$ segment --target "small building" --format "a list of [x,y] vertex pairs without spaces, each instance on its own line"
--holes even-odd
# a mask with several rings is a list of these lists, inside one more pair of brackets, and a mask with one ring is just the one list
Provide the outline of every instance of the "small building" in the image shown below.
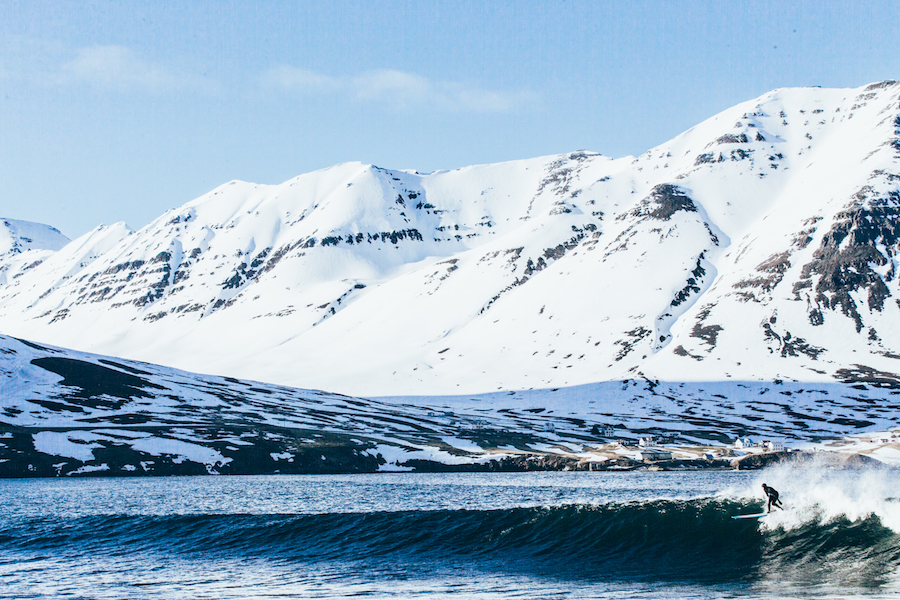
[[593,458],[586,461],[587,466],[589,471],[596,471],[605,470],[605,464],[608,460],[605,458]]
[[671,460],[673,457],[673,453],[659,450],[642,450],[637,457],[638,460],[649,461]]
[[598,424],[594,424],[591,430],[591,434],[596,436],[600,436],[609,439],[613,438],[615,435],[615,429],[610,425],[602,426]]
[[643,447],[648,447],[652,446],[657,445],[657,436],[647,436],[639,438],[638,446]]

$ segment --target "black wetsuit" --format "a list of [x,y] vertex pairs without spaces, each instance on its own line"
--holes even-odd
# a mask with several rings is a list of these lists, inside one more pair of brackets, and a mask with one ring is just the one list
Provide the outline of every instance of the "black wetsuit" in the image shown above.
[[774,506],[783,510],[783,507],[780,502],[779,497],[779,493],[773,488],[764,484],[763,483],[763,488],[768,498],[767,512],[771,512],[773,506]]

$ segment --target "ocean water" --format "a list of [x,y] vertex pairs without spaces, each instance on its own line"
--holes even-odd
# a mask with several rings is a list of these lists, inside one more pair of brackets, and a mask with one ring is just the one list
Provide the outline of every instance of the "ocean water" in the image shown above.
[[[784,468],[753,472],[675,472],[468,474],[389,474],[337,476],[180,477],[173,478],[0,480],[0,598],[140,599],[441,598],[507,599],[512,598],[884,598],[900,596],[900,478],[893,470],[837,471],[821,468]],[[762,481],[779,489],[788,510],[759,520],[734,520],[730,516],[762,509]]]

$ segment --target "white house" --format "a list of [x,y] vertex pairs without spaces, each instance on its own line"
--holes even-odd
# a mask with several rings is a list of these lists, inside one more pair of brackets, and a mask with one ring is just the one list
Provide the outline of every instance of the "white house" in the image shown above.
[[642,447],[648,447],[656,445],[657,441],[657,436],[648,436],[639,438],[638,446]]

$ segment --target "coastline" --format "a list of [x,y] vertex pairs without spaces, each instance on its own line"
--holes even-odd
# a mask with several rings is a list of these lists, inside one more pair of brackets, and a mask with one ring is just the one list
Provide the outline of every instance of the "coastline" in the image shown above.
[[[33,442],[35,432],[22,428],[4,434],[0,450],[0,478],[101,477],[136,477],[214,475],[340,474],[392,472],[478,472],[589,471],[604,472],[655,471],[742,470],[765,468],[778,463],[812,464],[834,468],[897,468],[900,440],[896,432],[878,432],[839,439],[804,443],[804,447],[773,450],[762,446],[740,449],[722,445],[698,445],[668,444],[641,446],[617,441],[586,447],[581,453],[562,446],[547,446],[537,451],[492,444],[468,451],[435,442],[432,452],[404,451],[394,446],[375,445],[376,440],[337,434],[313,438],[310,432],[302,432],[305,444],[292,444],[288,452],[282,442],[257,440],[255,445],[218,448],[229,455],[212,467],[204,457],[179,455],[176,451],[147,453],[124,444],[110,444],[100,447],[86,446],[81,460],[72,458],[72,447],[50,448]],[[135,434],[121,428],[118,432],[122,437]],[[54,432],[60,436],[72,432]]]

